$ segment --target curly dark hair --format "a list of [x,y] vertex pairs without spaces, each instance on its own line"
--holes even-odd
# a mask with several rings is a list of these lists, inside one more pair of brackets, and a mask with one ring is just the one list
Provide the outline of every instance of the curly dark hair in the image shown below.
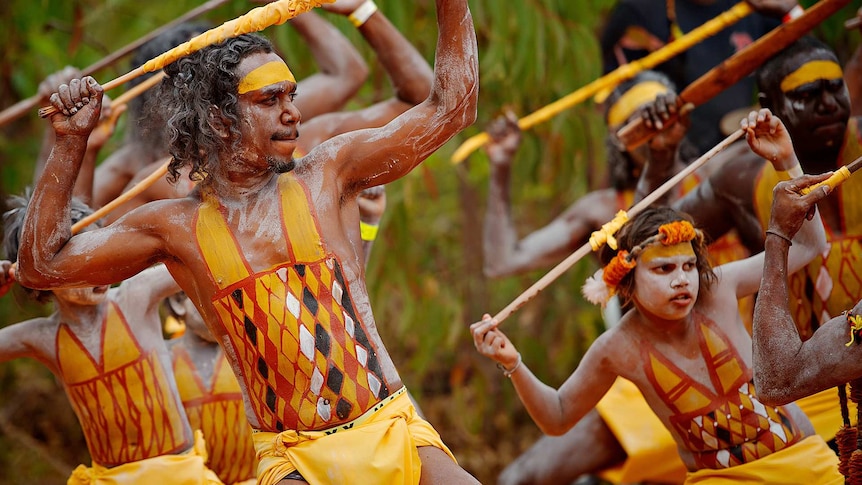
[[[167,142],[165,132],[165,120],[159,97],[155,95],[156,89],[150,89],[130,101],[128,105],[129,110],[128,117],[134,128],[127,130],[127,140],[140,142],[148,147],[167,147]],[[206,21],[184,22],[166,31],[136,49],[131,60],[131,65],[136,68],[167,51],[189,40],[193,37],[210,29],[213,25]],[[143,82],[156,73],[152,72],[139,76],[129,81],[127,87],[131,88]]]
[[[11,261],[17,261],[20,245],[20,238],[27,210],[31,200],[32,192],[28,187],[22,196],[9,196],[6,200],[7,211],[3,213],[3,223],[4,227],[3,246],[7,259]],[[92,209],[77,198],[73,198],[70,206],[72,225],[93,213]],[[27,294],[40,303],[48,303],[54,292],[31,289],[22,286]],[[101,222],[96,222],[95,225],[101,226]]]
[[[616,236],[618,249],[614,250],[607,245],[602,247],[599,256],[603,266],[607,265],[616,255],[619,250],[631,251],[634,247],[643,242],[648,238],[657,234],[660,226],[676,221],[686,221],[695,224],[690,215],[665,206],[649,208],[639,213],[621,227]],[[700,279],[700,288],[707,292],[717,279],[709,261],[706,237],[702,236],[694,239],[692,244],[697,260],[696,265]],[[624,307],[630,304],[634,291],[634,271],[630,271],[619,283],[616,290]]]
[[[204,48],[165,67],[166,77],[160,85],[160,94],[166,114],[170,152],[173,158],[168,168],[169,172],[168,180],[173,183],[178,179],[181,168],[187,164],[191,166],[189,178],[195,181],[203,180],[210,167],[218,163],[219,154],[231,148],[238,149],[241,142],[238,126],[237,95],[239,79],[235,72],[242,60],[255,53],[272,53],[274,48],[268,39],[256,34],[245,34]],[[208,121],[213,115],[213,110],[217,110],[220,116],[226,120],[232,136],[226,141],[219,137]]]

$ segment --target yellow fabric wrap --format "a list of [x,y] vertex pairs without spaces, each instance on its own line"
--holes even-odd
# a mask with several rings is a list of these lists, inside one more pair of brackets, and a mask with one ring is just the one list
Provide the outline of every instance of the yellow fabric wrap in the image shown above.
[[296,82],[295,78],[287,65],[282,61],[272,61],[262,65],[251,71],[242,78],[238,85],[238,94],[244,94],[251,91],[255,91],[267,86],[285,81]]
[[826,444],[820,436],[810,436],[792,446],[745,464],[723,469],[705,469],[687,474],[685,485],[704,484],[733,484],[737,483],[756,484],[792,484],[807,485],[844,484],[844,478],[838,471],[838,457]]
[[623,378],[617,378],[614,384],[596,406],[597,411],[626,452],[627,458],[623,463],[600,472],[600,477],[613,483],[681,483],[685,478],[687,470],[678,453],[677,445],[669,431],[651,409],[635,384]]
[[257,32],[273,25],[280,25],[302,13],[324,4],[333,2],[335,0],[280,0],[261,7],[254,8],[244,15],[224,23],[220,26],[209,30],[170,50],[146,62],[142,67],[144,73],[158,70],[180,58],[187,56],[205,47],[246,33]]
[[406,392],[401,392],[395,398],[378,409],[366,414],[349,424],[325,431],[303,431],[289,430],[281,433],[257,432],[252,434],[259,461],[257,482],[261,485],[273,485],[293,471],[297,471],[310,483],[360,483],[369,485],[418,484],[421,470],[417,447],[424,446],[434,446],[444,451],[455,461],[454,457],[431,425],[418,416]]
[[614,235],[628,220],[628,213],[624,210],[619,210],[612,220],[602,226],[600,230],[593,232],[590,237],[589,242],[593,251],[597,251],[606,243],[613,249],[617,249],[616,238],[615,240]]
[[642,106],[655,100],[658,95],[666,93],[670,91],[668,87],[657,81],[645,81],[635,85],[622,94],[616,102],[609,108],[607,122],[610,127],[618,127],[624,123]]
[[831,80],[843,78],[843,72],[841,67],[834,61],[817,60],[808,62],[804,64],[796,70],[785,77],[780,84],[780,89],[785,93],[792,91],[806,84],[819,80]]
[[74,471],[67,481],[67,485],[132,485],[158,483],[181,485],[209,485],[222,484],[217,475],[206,467],[207,456],[206,447],[202,433],[198,429],[195,433],[195,443],[193,449],[183,454],[169,454],[132,462],[110,468],[109,469],[94,462],[90,468],[80,464]]

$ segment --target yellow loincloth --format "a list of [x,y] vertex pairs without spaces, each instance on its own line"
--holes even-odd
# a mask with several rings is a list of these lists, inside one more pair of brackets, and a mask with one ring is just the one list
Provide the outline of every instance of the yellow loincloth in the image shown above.
[[193,449],[183,454],[168,454],[132,462],[110,468],[94,463],[91,468],[81,464],[74,470],[67,481],[67,485],[132,485],[147,484],[210,485],[222,484],[217,475],[206,467],[207,456],[205,444],[201,431],[195,431],[195,443]]
[[444,451],[455,461],[454,457],[431,425],[418,416],[406,392],[405,387],[390,395],[392,399],[377,406],[350,423],[325,431],[304,431],[288,430],[281,433],[255,432],[253,438],[258,460],[258,485],[273,485],[293,471],[297,471],[310,483],[361,483],[371,485],[418,484],[421,470],[417,447],[434,446]]
[[787,448],[745,464],[723,469],[705,469],[689,473],[685,485],[704,484],[792,484],[807,485],[844,484],[844,477],[838,472],[838,458],[819,435],[812,435]]
[[685,479],[687,470],[678,453],[678,447],[671,434],[651,409],[634,383],[618,377],[614,384],[595,407],[629,457],[620,465],[602,471],[599,476],[605,480],[616,483],[658,482],[663,483],[682,483]]

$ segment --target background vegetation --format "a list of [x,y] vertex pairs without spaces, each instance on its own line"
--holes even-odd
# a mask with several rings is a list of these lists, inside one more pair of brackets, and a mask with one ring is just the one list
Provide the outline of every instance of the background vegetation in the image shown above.
[[[499,370],[474,351],[467,326],[486,312],[496,313],[541,276],[543,272],[491,281],[482,276],[481,228],[488,173],[487,159],[481,151],[459,166],[449,164],[450,153],[468,136],[477,133],[506,106],[523,116],[598,77],[601,71],[597,35],[615,0],[470,0],[480,47],[481,94],[478,122],[408,176],[388,187],[389,206],[370,263],[367,277],[380,330],[405,380],[426,414],[467,469],[485,483],[491,483],[502,468],[540,435]],[[144,3],[132,0],[7,0],[0,14],[0,108],[34,94],[41,79],[66,65],[84,67],[202,3],[198,0]],[[21,360],[0,365],[0,484],[62,483],[77,463],[90,463],[81,432],[60,388],[46,369],[33,361]],[[587,102],[528,132],[515,165],[513,185],[514,216],[523,233],[543,225],[580,196],[604,183],[604,129],[598,108]],[[533,371],[550,385],[559,385],[573,370],[587,347],[603,328],[598,310],[583,301],[579,289],[585,277],[596,269],[594,261],[584,260],[508,320],[505,326]],[[33,113],[0,129],[1,189],[6,193],[19,193],[32,183],[32,168],[46,124]],[[378,1],[381,9],[431,62],[436,38],[434,0]],[[289,26],[267,29],[299,77],[316,69],[308,54]],[[821,27],[817,34],[831,44],[845,60],[858,42],[858,32],[846,32],[840,24],[860,7],[858,0]],[[0,298],[0,327],[52,311],[30,304],[19,293]],[[358,107],[389,95],[389,82],[378,68],[354,103]],[[217,23],[232,18],[255,6],[245,0],[233,0],[205,17]],[[374,55],[346,18],[325,14],[358,45],[374,70]],[[130,69],[125,59],[95,75],[102,83]],[[117,146],[123,126],[111,143]]]

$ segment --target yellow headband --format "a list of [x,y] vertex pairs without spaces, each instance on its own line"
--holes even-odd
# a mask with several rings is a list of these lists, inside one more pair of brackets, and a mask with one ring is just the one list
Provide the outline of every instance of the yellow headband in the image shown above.
[[820,60],[807,62],[796,70],[785,77],[780,84],[781,91],[785,93],[792,91],[806,84],[819,80],[831,80],[843,78],[843,72],[840,66],[834,61]]
[[608,112],[607,121],[608,125],[612,127],[616,127],[622,124],[639,108],[645,104],[652,102],[658,95],[666,93],[670,91],[668,87],[656,81],[645,81],[635,85],[624,93],[620,97],[610,108]]
[[654,244],[644,248],[639,257],[639,258],[643,263],[647,264],[657,258],[670,258],[678,256],[695,256],[695,252],[690,242],[681,242],[673,245]]
[[238,94],[244,94],[248,92],[258,90],[267,86],[285,81],[289,81],[295,83],[295,78],[286,64],[282,61],[271,61],[254,69],[247,74],[240,80],[238,88]]

